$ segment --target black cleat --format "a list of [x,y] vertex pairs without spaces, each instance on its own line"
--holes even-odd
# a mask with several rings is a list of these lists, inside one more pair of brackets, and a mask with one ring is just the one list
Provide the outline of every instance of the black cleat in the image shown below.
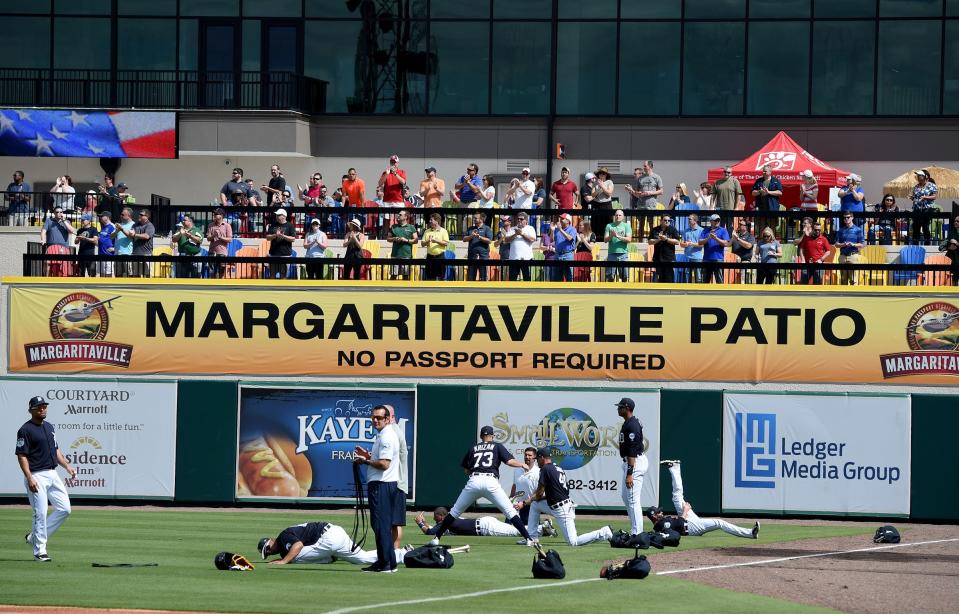
[[34,555],[34,557],[35,561],[46,562],[50,562],[53,560],[45,553]]
[[752,530],[752,538],[754,539],[758,539],[759,534],[760,530],[760,522],[756,521]]

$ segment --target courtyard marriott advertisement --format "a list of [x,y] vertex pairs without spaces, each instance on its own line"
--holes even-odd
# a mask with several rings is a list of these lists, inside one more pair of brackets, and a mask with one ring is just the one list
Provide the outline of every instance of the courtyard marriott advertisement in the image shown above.
[[124,281],[80,283],[69,280],[18,284],[13,279],[9,291],[8,369],[16,373],[221,374],[261,376],[432,377],[595,379],[658,381],[816,382],[951,385],[959,384],[959,297],[946,289],[841,293],[797,290],[757,290],[749,286],[706,289],[590,286],[588,291],[567,286],[543,287],[511,284],[407,286],[342,282],[310,285],[252,282],[193,284]]

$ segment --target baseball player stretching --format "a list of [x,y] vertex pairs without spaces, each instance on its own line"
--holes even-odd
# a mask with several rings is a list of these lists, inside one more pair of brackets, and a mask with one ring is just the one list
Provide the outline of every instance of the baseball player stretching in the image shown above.
[[620,486],[621,495],[630,520],[630,533],[634,535],[642,533],[643,515],[640,499],[644,478],[648,468],[648,460],[644,453],[644,446],[642,426],[633,414],[635,406],[634,401],[630,398],[622,398],[616,405],[619,416],[625,420],[619,436],[619,449],[623,464]]
[[[327,564],[342,560],[358,565],[371,565],[377,562],[377,552],[354,549],[354,544],[344,529],[336,524],[322,522],[309,522],[285,528],[276,538],[263,537],[258,541],[258,548],[264,561],[270,556],[279,554],[281,558],[270,561],[270,564]],[[406,551],[398,548],[395,552],[396,562],[403,562]]]
[[516,503],[517,508],[530,506],[529,527],[538,527],[541,513],[549,514],[554,516],[569,546],[579,546],[602,540],[609,540],[614,535],[609,525],[595,531],[579,536],[575,524],[575,512],[566,485],[567,479],[564,470],[558,467],[552,462],[550,449],[541,448],[536,451],[537,461],[540,467],[540,480],[536,492],[528,499]]
[[515,468],[521,468],[525,466],[515,459],[503,445],[492,441],[494,432],[492,426],[483,426],[480,432],[481,442],[472,446],[462,460],[461,465],[468,476],[468,480],[450,512],[442,520],[436,529],[435,540],[439,539],[468,508],[479,498],[484,496],[498,507],[508,520],[525,539],[533,541],[521,520],[518,513],[511,504],[499,481],[499,466],[504,463]]
[[[52,560],[47,553],[47,542],[71,513],[71,506],[65,484],[56,471],[58,465],[63,466],[73,479],[77,472],[64,457],[56,441],[53,424],[45,422],[48,404],[42,396],[35,396],[29,400],[30,420],[23,424],[17,434],[16,453],[19,465],[24,475],[24,482],[32,509],[32,532],[26,535],[25,540],[33,546],[34,560],[48,562]],[[48,503],[55,509],[48,518]]]
[[671,475],[672,483],[672,498],[678,517],[666,516],[660,508],[654,506],[649,508],[646,513],[654,525],[654,530],[659,531],[670,529],[677,531],[681,535],[698,536],[718,529],[735,536],[745,538],[758,539],[761,524],[757,521],[751,529],[739,527],[721,519],[709,519],[699,517],[684,498],[680,464],[679,460],[663,460],[660,464],[666,465]]
[[[475,536],[513,537],[519,537],[520,534],[516,527],[511,524],[505,523],[491,516],[483,516],[475,520],[459,518],[454,520],[447,532],[452,535]],[[424,515],[421,511],[416,517],[416,523],[425,535],[435,535],[440,524],[430,527],[424,520]],[[550,520],[546,520],[539,528],[539,532],[548,536],[556,536]],[[437,523],[441,523],[448,512],[445,507],[437,507],[433,513],[433,518]]]

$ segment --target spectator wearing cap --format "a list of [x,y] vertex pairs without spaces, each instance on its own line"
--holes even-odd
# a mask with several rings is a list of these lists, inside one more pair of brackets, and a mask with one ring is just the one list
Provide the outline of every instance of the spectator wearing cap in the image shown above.
[[[281,258],[288,258],[293,256],[292,246],[296,239],[296,231],[294,225],[287,221],[287,210],[278,208],[274,215],[274,222],[268,229],[265,237],[270,243],[268,254],[272,257]],[[286,278],[288,271],[288,266],[271,263],[267,267],[267,278]]]
[[100,205],[111,208],[125,205],[121,197],[115,184],[115,177],[111,174],[105,174],[103,178],[103,183],[98,186],[98,194],[100,198]]
[[[221,207],[217,207],[213,213],[213,221],[207,225],[206,232],[206,237],[209,242],[208,255],[215,257],[224,257],[228,256],[229,251],[229,246],[232,240],[233,234],[231,225],[225,220],[225,210]],[[218,263],[215,267],[215,274],[216,278],[223,278],[225,271],[225,265]]]
[[612,198],[615,191],[615,186],[606,167],[602,167],[597,169],[595,173],[596,179],[594,186],[592,207],[604,213],[595,214],[592,219],[594,226],[605,228],[611,218],[610,213],[612,209]]
[[361,279],[362,268],[363,264],[363,245],[366,241],[366,237],[362,230],[363,226],[361,221],[357,218],[353,218],[348,223],[343,245],[346,250],[344,256],[343,279],[352,279],[357,280]]
[[805,169],[800,174],[801,183],[800,184],[800,209],[807,211],[814,211],[818,210],[818,198],[819,188],[818,183],[813,173],[810,169]]
[[446,251],[450,241],[448,233],[444,227],[440,225],[441,216],[435,212],[430,214],[427,228],[424,232],[421,245],[427,249],[426,260],[426,280],[434,280],[439,281],[445,279],[446,268],[444,263]]
[[[120,212],[118,223],[114,225],[115,231],[113,236],[115,255],[120,256],[128,256],[133,254],[133,248],[132,231],[134,227],[133,212],[129,207],[123,207]],[[134,268],[132,262],[118,262],[114,268],[116,277],[129,277],[133,275]]]
[[237,167],[233,169],[231,177],[223,186],[220,191],[219,196],[220,202],[222,206],[237,205],[235,194],[241,194],[250,199],[250,190],[243,177],[243,169]]
[[672,220],[670,214],[663,214],[659,225],[650,230],[649,244],[654,246],[652,260],[656,263],[656,281],[660,283],[674,283],[675,278],[673,265],[676,259],[676,246],[680,244],[682,238],[679,232],[672,224]]
[[[414,225],[409,222],[409,214],[405,209],[396,214],[396,222],[389,229],[387,241],[392,244],[391,255],[393,259],[408,261],[413,258],[412,247],[418,242],[418,234]],[[391,265],[390,270],[391,279],[410,279],[411,266],[407,262],[400,264]]]
[[623,462],[620,486],[621,496],[627,511],[630,521],[630,534],[636,535],[642,532],[643,517],[640,499],[644,480],[648,467],[648,459],[645,454],[645,445],[642,425],[634,415],[635,403],[631,398],[624,397],[616,405],[618,416],[624,420],[619,436],[619,454]]
[[[684,232],[682,241],[679,246],[684,249],[684,253],[688,261],[697,265],[702,263],[703,259],[703,248],[699,243],[702,229],[699,223],[699,216],[696,214],[692,214],[687,217],[688,224],[687,228]],[[699,282],[701,278],[701,266],[690,267],[690,281],[695,282]]]
[[125,182],[121,182],[117,184],[118,197],[123,205],[132,205],[136,204],[136,197],[128,192],[129,186]]
[[112,216],[110,211],[103,210],[99,215],[100,221],[100,230],[98,236],[97,248],[101,259],[99,263],[99,273],[101,277],[112,277],[114,269],[112,260],[105,260],[104,257],[110,257],[115,255],[114,239],[113,238],[116,233],[116,228],[112,222]]
[[[591,172],[587,172],[584,176],[584,182],[580,190],[581,205],[585,209],[592,209],[595,198],[595,194],[597,181],[595,174]],[[597,220],[593,219],[591,222],[594,228],[600,229],[606,226],[597,226]]]
[[[132,229],[132,234],[127,235],[133,242],[132,255],[145,257],[153,255],[155,228],[150,219],[150,212],[146,209],[139,209],[137,216],[137,220]],[[151,276],[151,263],[147,261],[134,262],[132,268],[133,276],[148,278]]]
[[[570,214],[564,213],[559,216],[559,223],[553,230],[553,245],[555,249],[555,253],[557,261],[573,261],[579,240],[579,236],[575,227],[572,226],[572,218]],[[553,269],[553,281],[573,282],[574,278],[573,267],[562,266]]]
[[534,181],[532,181],[529,168],[523,168],[521,172],[521,177],[512,179],[506,193],[506,201],[514,208],[527,210],[532,208],[532,197],[536,187]]
[[511,235],[505,236],[503,240],[511,245],[510,258],[513,262],[509,268],[509,281],[515,281],[522,277],[524,281],[531,281],[529,261],[533,259],[533,250],[532,245],[536,240],[536,231],[528,222],[528,214],[524,211],[520,211],[516,217],[516,224]]
[[392,155],[389,159],[388,168],[381,175],[378,184],[383,190],[383,207],[404,207],[405,203],[403,195],[403,189],[407,183],[407,175],[405,170],[399,168],[399,159],[397,155]]
[[492,229],[485,224],[486,212],[474,212],[473,217],[473,224],[464,240],[467,244],[467,259],[471,261],[484,261],[479,264],[468,264],[466,281],[487,281],[487,267],[485,263],[489,258],[489,246],[493,241]]
[[933,212],[938,210],[936,203],[938,192],[938,186],[927,169],[921,169],[914,172],[918,183],[914,186],[911,196],[915,216],[913,220],[912,231],[913,244],[927,244],[931,241],[930,226]]
[[[865,246],[865,239],[862,227],[855,222],[851,211],[842,212],[843,222],[835,234],[835,245],[840,251],[839,260],[840,264],[858,264],[862,262],[860,251]],[[858,285],[858,271],[840,270],[841,285]]]
[[423,206],[429,208],[441,207],[446,190],[445,182],[436,175],[437,171],[435,167],[431,166],[425,169],[425,178],[420,182],[419,193],[423,200]]
[[[628,245],[632,240],[632,230],[630,226],[625,220],[624,212],[620,209],[615,212],[613,222],[605,226],[604,237],[608,245],[607,250],[607,260],[611,262],[623,262],[628,260]],[[612,282],[618,276],[622,282],[628,282],[627,268],[623,266],[611,266],[606,269],[606,282]]]
[[740,182],[732,173],[732,166],[726,166],[723,170],[723,176],[715,181],[713,185],[713,191],[716,196],[717,209],[729,211],[735,210],[738,205],[745,202],[744,195]]
[[556,181],[551,185],[549,198],[555,207],[562,211],[574,209],[578,205],[579,197],[579,189],[575,182],[570,180],[570,170],[566,167],[562,167],[560,175],[560,179]]
[[[194,257],[200,254],[204,234],[196,227],[192,215],[184,214],[181,221],[177,226],[177,232],[171,236],[171,244],[176,247],[177,255],[185,257]],[[181,278],[199,278],[201,269],[199,263],[194,261],[186,262],[175,262],[176,277]]]
[[725,257],[725,249],[730,243],[730,237],[727,231],[720,225],[721,217],[717,214],[709,215],[709,227],[703,228],[700,234],[699,245],[703,247],[704,283],[723,283],[724,278],[723,271],[719,264],[723,262]]
[[[92,226],[93,215],[89,213],[85,213],[81,215],[81,227],[76,231],[77,253],[80,256],[84,256],[95,257],[97,250],[97,246],[99,239],[99,231]],[[91,259],[86,261],[79,261],[78,264],[80,276],[96,277],[97,264],[95,260]]]
[[450,195],[455,199],[467,206],[478,200],[482,187],[482,181],[479,175],[479,169],[478,164],[471,163],[467,166],[465,175],[461,176],[455,185],[456,192]]
[[[840,211],[845,212],[860,213],[865,210],[865,195],[863,187],[861,185],[861,178],[855,174],[851,174],[846,177],[846,185],[839,190],[838,194],[840,198]],[[859,220],[857,223],[862,226],[863,220]]]
[[[321,228],[320,219],[313,217],[310,222],[304,238],[304,247],[306,250],[306,256],[308,259],[324,257],[328,246],[328,238]],[[308,262],[306,265],[306,271],[307,279],[316,280],[322,279],[322,271],[323,265],[318,263]]]
[[48,218],[41,229],[40,234],[40,241],[46,249],[51,246],[61,246],[65,248],[70,246],[72,242],[70,237],[77,232],[67,219],[65,219],[64,210],[61,206],[55,206],[52,217]]

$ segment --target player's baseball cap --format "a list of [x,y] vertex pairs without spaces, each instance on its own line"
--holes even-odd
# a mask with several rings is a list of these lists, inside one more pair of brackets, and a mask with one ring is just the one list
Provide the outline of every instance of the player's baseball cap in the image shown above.
[[635,405],[634,401],[630,398],[624,397],[615,405],[618,407],[628,407],[631,411],[635,409]]
[[482,437],[486,436],[490,436],[494,434],[494,430],[493,427],[486,425],[488,426],[483,426],[480,431],[480,436]]
[[47,406],[48,404],[47,400],[42,396],[33,396],[29,401],[29,409],[33,409],[37,407],[43,406]]
[[266,537],[262,537],[258,542],[257,550],[259,551],[263,560],[266,560],[267,556],[267,549],[270,544],[270,538]]
[[552,454],[550,449],[546,447],[539,447],[536,452],[536,456],[539,457],[550,458]]
[[650,506],[645,512],[644,514],[646,517],[652,519],[653,514],[661,514],[663,513],[661,508],[657,506]]

